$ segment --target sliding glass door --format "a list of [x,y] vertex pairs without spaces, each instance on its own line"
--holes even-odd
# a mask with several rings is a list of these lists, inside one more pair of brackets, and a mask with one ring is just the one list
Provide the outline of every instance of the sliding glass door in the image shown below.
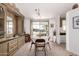
[[32,21],[31,26],[31,34],[33,37],[37,37],[48,36],[49,34],[49,22],[47,21]]

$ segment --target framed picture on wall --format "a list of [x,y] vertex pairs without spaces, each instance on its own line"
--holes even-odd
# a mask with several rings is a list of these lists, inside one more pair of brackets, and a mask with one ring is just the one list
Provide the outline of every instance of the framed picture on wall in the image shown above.
[[73,16],[73,29],[79,29],[79,16],[75,16],[74,18]]

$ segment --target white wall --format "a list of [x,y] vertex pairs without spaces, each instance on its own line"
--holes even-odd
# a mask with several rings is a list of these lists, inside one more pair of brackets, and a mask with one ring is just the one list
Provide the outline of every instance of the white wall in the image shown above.
[[52,19],[49,19],[49,33],[50,41],[53,41],[53,32],[55,28],[55,27],[51,27],[51,23],[52,24],[55,26],[55,23],[54,18],[50,18]]
[[[26,33],[30,33],[30,18],[25,18],[24,23],[24,28]],[[49,20],[49,35],[51,38],[52,40],[53,35],[53,31],[55,28],[56,27],[51,28],[50,24],[55,24],[55,20],[54,22],[55,19],[51,18]]]
[[[60,39],[59,30],[60,26],[59,28],[59,20],[60,22],[59,18],[60,20],[59,16],[56,16],[52,18],[49,18],[49,33],[50,41],[54,41],[53,35],[53,31],[56,30],[57,34],[57,36],[55,40],[56,40],[58,44],[60,43]],[[25,18],[24,23],[24,28],[26,33],[30,33],[30,18]],[[54,27],[51,27],[51,24],[54,24]]]
[[56,34],[57,38],[56,41],[59,45],[60,43],[60,16],[57,16],[55,17],[56,21],[56,33],[57,35]]
[[24,29],[26,33],[30,34],[30,19],[29,18],[25,18],[24,23]]
[[66,31],[67,29],[66,34],[66,49],[72,52],[79,54],[79,29],[73,29],[73,19],[71,19],[75,16],[79,16],[79,8],[72,10],[68,12],[67,11],[66,22],[66,26],[67,24]]
[[[54,16],[54,18],[51,18],[49,21],[49,36],[51,37],[51,41],[55,42],[56,41],[59,45],[60,43],[60,16]],[[56,31],[56,37],[54,37],[53,32],[55,29]],[[54,24],[54,27],[52,29],[50,25],[50,24]]]

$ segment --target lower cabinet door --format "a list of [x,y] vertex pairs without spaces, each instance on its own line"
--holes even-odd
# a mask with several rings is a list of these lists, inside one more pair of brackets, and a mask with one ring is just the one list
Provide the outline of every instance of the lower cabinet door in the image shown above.
[[17,41],[18,41],[18,48],[19,48],[25,43],[25,39],[24,36],[20,36],[22,37],[19,37]]
[[13,54],[15,52],[17,48],[17,39],[13,39],[15,40],[9,41],[9,55]]
[[0,44],[0,56],[2,56],[2,44]]
[[8,42],[6,42],[2,44],[2,55],[4,56],[8,55],[8,51],[9,47],[8,46]]

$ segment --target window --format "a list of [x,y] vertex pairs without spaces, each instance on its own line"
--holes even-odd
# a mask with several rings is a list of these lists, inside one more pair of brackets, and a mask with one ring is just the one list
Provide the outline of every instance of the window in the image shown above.
[[12,34],[13,32],[13,22],[12,18],[7,16],[7,34]]
[[36,36],[48,36],[48,29],[49,25],[48,27],[48,22],[41,22],[43,21],[37,22],[39,21],[35,22],[33,21],[31,26],[32,32],[31,30],[31,35],[35,37]]

